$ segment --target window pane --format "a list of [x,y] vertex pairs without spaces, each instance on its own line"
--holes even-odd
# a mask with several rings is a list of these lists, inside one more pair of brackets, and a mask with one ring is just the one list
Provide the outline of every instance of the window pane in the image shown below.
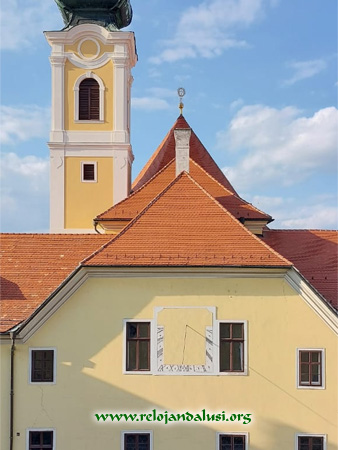
[[221,341],[220,344],[220,371],[229,371],[230,369],[230,342],[225,341]]
[[321,437],[313,437],[312,440],[312,450],[323,450],[323,438]]
[[131,341],[127,342],[127,370],[135,370],[136,368],[136,350],[137,342],[135,341]]
[[220,436],[220,450],[232,450],[231,447],[231,436],[226,436],[222,435],[224,436]]
[[220,337],[223,338],[230,338],[230,324],[228,323],[221,323],[220,326]]
[[320,362],[320,353],[318,352],[312,352],[311,355],[311,361],[314,362]]
[[146,434],[140,434],[139,436],[138,443],[139,441],[138,450],[149,450],[150,446],[150,436]]
[[139,369],[149,369],[149,342],[147,341],[139,341]]
[[232,367],[234,371],[239,371],[243,370],[243,343],[241,342],[232,342],[233,347],[232,350],[232,363],[233,367]]
[[125,450],[137,450],[136,444],[136,440],[137,436],[136,434],[127,434],[129,435],[125,435]]
[[46,445],[50,444],[51,445],[53,440],[52,437],[52,432],[43,432],[43,444]]
[[139,337],[149,337],[149,323],[139,323]]
[[233,324],[232,327],[232,337],[235,338],[243,338],[243,324]]
[[35,445],[40,444],[40,432],[30,432],[30,444],[31,444]]
[[319,364],[313,364],[311,367],[311,382],[315,384],[320,384],[320,368]]
[[300,437],[298,438],[299,450],[310,450],[310,439],[307,437]]
[[235,436],[234,439],[234,450],[243,450],[245,449],[244,444],[244,436]]
[[137,324],[129,323],[128,324],[128,337],[131,338],[135,338],[137,335]]
[[309,365],[307,364],[302,364],[301,367],[301,383],[309,383]]
[[45,351],[43,357],[44,355],[44,360],[48,361],[52,361],[53,359],[53,351]]
[[301,362],[309,362],[309,352],[302,351],[300,352],[301,354]]

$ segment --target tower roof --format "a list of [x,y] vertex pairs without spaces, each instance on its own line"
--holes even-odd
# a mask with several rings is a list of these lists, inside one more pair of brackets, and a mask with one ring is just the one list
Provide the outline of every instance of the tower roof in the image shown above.
[[[170,161],[176,157],[175,152],[175,144],[174,129],[191,129],[183,115],[180,115],[169,132],[160,145],[153,154],[133,183],[133,189],[137,190],[153,177],[156,173],[165,167]],[[237,195],[235,190],[229,181],[221,170],[217,165],[209,153],[192,130],[190,140],[190,158],[194,161],[213,177],[216,180],[231,192]]]
[[94,23],[102,26],[106,28],[110,31],[115,31],[130,25],[132,18],[132,9],[129,0],[55,0],[59,8],[65,25],[65,30],[81,24],[88,23]]

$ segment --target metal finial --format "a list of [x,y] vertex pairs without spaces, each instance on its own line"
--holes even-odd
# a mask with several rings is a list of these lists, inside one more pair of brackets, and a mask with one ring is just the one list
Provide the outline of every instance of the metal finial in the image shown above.
[[179,106],[181,116],[183,111],[184,105],[182,101],[182,99],[185,94],[185,89],[181,87],[179,88],[177,89],[179,90],[177,90],[180,101]]

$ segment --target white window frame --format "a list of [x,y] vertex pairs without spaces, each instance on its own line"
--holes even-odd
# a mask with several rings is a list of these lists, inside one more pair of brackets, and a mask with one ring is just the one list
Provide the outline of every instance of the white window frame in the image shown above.
[[[77,123],[104,123],[104,97],[105,87],[103,82],[101,78],[91,71],[89,71],[78,77],[73,88],[74,92],[74,121]],[[87,78],[91,78],[97,81],[99,85],[99,120],[79,120],[79,91],[81,82]]]
[[29,450],[29,436],[30,432],[53,432],[53,450],[57,449],[56,448],[56,429],[54,428],[27,428],[26,431],[26,450]]
[[125,431],[121,431],[121,447],[120,445],[121,450],[124,450],[124,440],[125,434],[149,434],[150,436],[150,450],[153,450],[153,431],[151,430],[127,430],[129,431],[123,430]]
[[235,432],[228,431],[224,432],[217,432],[216,435],[216,450],[220,450],[219,441],[220,443],[220,436],[224,435],[235,436],[233,435],[245,436],[245,450],[248,450],[249,448],[249,433],[247,432]]
[[298,443],[298,438],[301,437],[322,437],[323,439],[323,450],[326,450],[327,448],[327,436],[326,434],[322,434],[304,433],[296,433],[295,436],[295,450],[299,450]]
[[[325,349],[323,348],[297,348],[296,351],[296,385],[297,389],[313,389],[317,390],[318,389],[322,390],[325,389],[325,365],[326,367],[325,360]],[[317,386],[315,385],[301,385],[299,381],[299,377],[300,373],[299,374],[300,364],[300,352],[302,351],[314,351],[321,352],[321,364],[322,384]]]
[[[216,362],[216,374],[223,376],[248,376],[248,335],[247,331],[248,325],[248,320],[226,320],[217,320],[217,324],[215,334],[215,340],[218,346],[217,349],[217,354],[215,364]],[[219,355],[220,343],[220,323],[240,323],[244,325],[244,346],[243,353],[244,363],[243,372],[220,372],[220,359]]]
[[[57,368],[56,364],[57,360],[57,351],[55,347],[30,347],[29,350],[29,354],[28,375],[28,380],[29,384],[34,385],[54,385],[56,384],[57,372]],[[53,357],[53,381],[51,382],[43,382],[45,381],[38,382],[32,381],[31,377],[32,361],[32,352],[35,351],[41,351],[39,350],[43,351],[47,350],[51,350],[54,352]],[[44,428],[40,430],[44,431]]]
[[[132,375],[153,375],[153,359],[152,355],[154,350],[154,325],[153,320],[149,319],[138,319],[132,318],[134,319],[123,319],[123,352],[122,365],[123,363],[122,372],[123,374]],[[141,322],[150,323],[150,370],[146,371],[126,371],[127,353],[127,323],[131,322]]]
[[[86,183],[97,183],[97,161],[81,161],[81,182]],[[94,180],[85,180],[83,176],[84,174],[84,169],[83,167],[85,164],[90,165],[94,165]]]

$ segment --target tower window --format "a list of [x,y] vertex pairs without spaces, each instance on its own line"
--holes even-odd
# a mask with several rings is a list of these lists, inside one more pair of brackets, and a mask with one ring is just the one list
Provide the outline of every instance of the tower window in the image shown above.
[[95,162],[81,162],[81,181],[84,182],[96,182],[97,180],[97,163]]
[[79,120],[100,120],[100,91],[98,82],[92,78],[86,78],[80,83],[79,90]]

